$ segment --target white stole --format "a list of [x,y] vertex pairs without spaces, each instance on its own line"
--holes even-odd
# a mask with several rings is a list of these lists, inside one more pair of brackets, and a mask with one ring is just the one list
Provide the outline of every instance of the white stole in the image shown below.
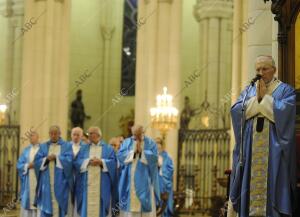
[[[101,168],[98,166],[89,166],[88,168],[88,172],[87,199],[87,216],[99,217],[101,208],[100,206],[101,196]],[[102,153],[102,146],[91,144],[90,147],[89,159],[93,159],[95,156],[97,159],[101,159]]]
[[[28,170],[29,178],[29,189],[30,197],[29,195],[30,205],[30,209],[34,209],[35,211],[36,207],[34,206],[33,206],[36,190],[37,180],[35,174],[34,169],[30,169]],[[39,149],[39,144],[35,144],[37,145],[32,145],[29,155],[28,162],[31,163],[34,161],[35,156]]]
[[[49,168],[50,181],[51,191],[52,208],[53,214],[52,212],[52,217],[59,217],[59,210],[58,203],[56,200],[55,194],[54,191],[54,187],[55,169],[55,161],[50,161],[48,166]],[[58,161],[58,157],[60,154],[61,150],[61,146],[55,143],[52,143],[49,148],[48,156],[52,155],[52,154],[56,155],[56,161]]]

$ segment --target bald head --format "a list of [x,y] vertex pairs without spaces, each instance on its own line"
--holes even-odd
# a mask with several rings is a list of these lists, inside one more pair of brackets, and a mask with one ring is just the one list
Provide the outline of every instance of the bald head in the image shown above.
[[71,138],[74,143],[79,143],[82,138],[83,134],[83,130],[79,127],[75,127],[74,129],[73,127],[71,134]]
[[275,72],[276,72],[276,67],[274,59],[273,60],[272,56],[266,55],[261,55],[256,58],[255,65],[256,72],[262,76],[262,78],[266,84],[273,80]]

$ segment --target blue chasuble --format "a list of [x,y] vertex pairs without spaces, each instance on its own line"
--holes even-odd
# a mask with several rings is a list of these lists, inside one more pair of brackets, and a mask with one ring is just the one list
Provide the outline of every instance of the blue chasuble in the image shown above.
[[[273,91],[272,96],[274,100],[273,104],[274,122],[269,121],[269,139],[267,185],[266,216],[277,217],[284,215],[292,216],[292,200],[295,187],[295,144],[294,140],[295,136],[295,117],[296,111],[295,102],[296,96],[293,88],[286,83],[280,83],[277,88]],[[254,117],[246,120],[244,135],[244,167],[242,183],[240,179],[239,153],[241,138],[241,118],[242,114],[241,110],[242,102],[246,91],[243,91],[238,100],[231,109],[232,121],[236,144],[233,153],[233,167],[231,176],[230,191],[230,197],[234,210],[238,211],[240,195],[239,194],[239,185],[242,184],[241,196],[241,217],[248,217],[249,215],[251,170],[251,158],[253,142],[253,135]],[[247,99],[256,95],[256,88],[254,85],[251,89]]]
[[[59,217],[63,217],[67,214],[68,208],[69,195],[72,185],[73,187],[72,162],[73,158],[72,148],[70,144],[61,139],[57,143],[60,147],[60,153],[57,157],[61,163],[62,169],[55,166],[54,171],[54,188],[55,201],[57,202],[59,209]],[[52,196],[50,178],[53,174],[50,174],[49,168],[48,164],[44,170],[41,170],[42,165],[47,157],[51,143],[51,141],[48,141],[40,146],[39,150],[35,157],[35,170],[38,177],[37,193],[36,198],[36,204],[41,211],[41,217],[53,217],[53,211]]]
[[[101,142],[97,145],[102,147],[102,153],[101,157],[99,152],[99,156],[104,162],[108,171],[106,172],[101,171],[101,176],[100,180],[88,180],[89,175],[89,171],[87,170],[83,172],[81,170],[84,161],[88,160],[90,156],[90,150],[91,144],[81,146],[80,150],[74,162],[75,173],[77,174],[76,179],[76,183],[75,196],[77,204],[77,211],[81,217],[90,217],[88,213],[87,214],[88,208],[88,197],[89,199],[88,190],[88,182],[99,182],[100,193],[101,195],[99,199],[98,197],[100,210],[99,213],[99,217],[104,217],[108,215],[111,201],[111,196],[112,188],[117,186],[112,186],[115,178],[116,164],[116,159],[114,151],[112,147],[108,145],[103,142]],[[99,170],[100,173],[100,167]]]
[[[21,186],[20,195],[21,205],[24,209],[28,210],[31,209],[33,203],[34,205],[35,194],[34,196],[30,196],[30,191],[34,191],[34,193],[36,189],[30,189],[31,186],[30,183],[35,181],[30,179],[35,179],[36,181],[36,176],[35,172],[33,175],[35,176],[30,176],[28,165],[30,163],[30,153],[33,146],[32,144],[27,147],[24,150],[18,160],[17,165],[18,174],[20,178],[20,188]],[[26,167],[27,164],[27,169]]]
[[[152,212],[152,201],[154,201],[152,197],[151,187],[153,187],[155,198],[158,204],[160,201],[160,195],[158,175],[158,155],[157,146],[153,140],[145,136],[144,141],[143,153],[147,161],[147,164],[142,163],[140,159],[138,161],[136,165],[134,177],[134,184],[136,196],[137,196],[141,205],[141,209],[140,212]],[[132,162],[128,163],[126,161],[127,157],[134,152],[133,148],[134,144],[134,139],[132,137],[124,140],[117,156],[120,163],[122,167],[122,171],[121,176],[119,182],[119,201],[121,210],[127,212],[131,212],[131,197],[130,197],[132,189],[131,188],[131,176]]]
[[168,154],[168,153],[164,151],[159,154],[162,157],[163,161],[161,166],[159,169],[159,180],[160,192],[163,193],[168,193],[169,197],[168,196],[167,206],[165,210],[162,215],[164,217],[169,217],[173,216],[173,173],[174,171],[173,162],[171,158]]

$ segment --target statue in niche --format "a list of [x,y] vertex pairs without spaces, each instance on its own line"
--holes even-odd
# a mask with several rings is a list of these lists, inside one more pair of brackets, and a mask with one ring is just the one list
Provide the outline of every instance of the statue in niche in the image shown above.
[[190,101],[189,97],[185,96],[184,101],[184,108],[181,113],[180,118],[180,128],[183,129],[188,129],[188,126],[192,116],[194,116],[194,111],[191,107],[190,105]]
[[71,104],[71,117],[72,127],[82,127],[80,128],[84,129],[84,123],[85,119],[90,119],[91,117],[86,115],[84,109],[84,105],[82,101],[82,90],[78,90],[76,93],[76,98]]

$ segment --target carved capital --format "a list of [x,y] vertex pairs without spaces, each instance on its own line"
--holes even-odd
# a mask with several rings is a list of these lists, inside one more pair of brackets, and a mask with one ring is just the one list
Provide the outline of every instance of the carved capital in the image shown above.
[[228,18],[232,17],[233,13],[233,3],[232,1],[220,0],[211,1],[203,0],[198,0],[195,6],[194,5],[194,10],[193,12],[196,19],[199,23],[202,19],[213,18]]

